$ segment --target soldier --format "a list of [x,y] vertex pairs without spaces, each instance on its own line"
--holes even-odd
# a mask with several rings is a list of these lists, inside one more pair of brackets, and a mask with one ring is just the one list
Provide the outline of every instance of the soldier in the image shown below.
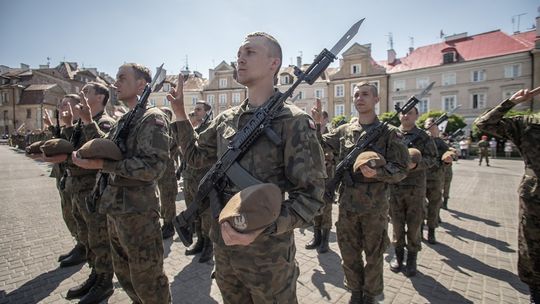
[[[282,197],[286,191],[289,199],[282,201],[280,215],[270,229],[239,233],[226,221],[219,225],[216,219],[212,219],[210,236],[214,243],[215,263],[215,277],[225,303],[297,303],[296,284],[299,273],[295,258],[294,228],[305,227],[312,222],[314,216],[322,206],[325,176],[322,150],[318,144],[315,125],[309,116],[294,105],[285,104],[283,109],[272,122],[271,127],[283,143],[278,146],[266,136],[260,136],[238,161],[239,165],[245,169],[246,173],[263,182],[277,185],[280,189]],[[178,84],[175,95],[168,96],[177,118],[176,125],[178,142],[184,154],[184,158],[192,167],[201,168],[214,163],[226,151],[230,141],[236,133],[252,116],[258,108],[264,104],[275,94],[274,81],[281,65],[282,56],[280,44],[268,33],[257,32],[248,35],[237,52],[238,82],[248,87],[248,98],[242,103],[223,112],[213,120],[209,127],[197,137],[185,112],[182,91],[182,80]],[[240,189],[230,182],[221,194],[221,202],[225,203]]]
[[[442,191],[443,200],[442,209],[448,210],[448,203],[451,183],[453,176],[453,161],[457,161],[458,156],[457,155],[457,150],[452,147],[452,139],[447,135],[443,137],[443,138],[453,153],[452,162],[447,166],[443,166],[444,173],[443,178],[443,187]],[[439,218],[440,221],[440,215]]]
[[[328,202],[326,200],[320,215],[315,216],[313,223],[314,235],[313,239],[309,243],[305,245],[305,249],[311,250],[312,249],[317,249],[318,253],[326,253],[329,249],[329,234],[332,227],[332,208],[333,202]],[[334,154],[331,152],[325,152],[325,167],[328,178],[331,178],[334,174],[335,167]],[[325,134],[329,132],[327,125],[329,123],[327,111],[322,111],[322,121],[320,125],[320,133]],[[317,105],[320,105],[320,99],[317,99]]]
[[[425,216],[427,220],[428,232],[428,243],[432,244],[436,244],[435,230],[438,226],[439,222],[439,211],[442,205],[442,192],[444,173],[444,166],[450,166],[452,162],[452,156],[445,153],[451,149],[439,136],[440,132],[437,125],[433,123],[434,119],[430,117],[431,118],[426,119],[424,126],[429,133],[435,144],[437,149],[437,158],[435,164],[431,169],[427,171],[426,180],[427,181],[426,186],[427,210]],[[444,155],[446,159],[442,159]],[[421,230],[421,235],[424,233]]]
[[[401,135],[397,129],[388,126],[384,133],[372,146],[373,150],[381,154],[386,160],[386,165],[375,169],[367,165],[363,165],[352,175],[353,185],[342,183],[339,192],[339,217],[336,225],[338,243],[342,256],[347,288],[352,292],[350,303],[374,303],[375,297],[383,292],[383,255],[389,243],[387,232],[388,220],[388,212],[387,183],[397,183],[405,177],[409,163],[409,158],[406,147],[401,143]],[[343,159],[352,149],[358,138],[364,133],[381,126],[374,109],[379,100],[377,87],[367,82],[357,84],[354,90],[355,107],[359,114],[357,122],[345,124],[322,136],[322,142],[325,150],[338,154],[338,160]],[[316,109],[312,109],[312,116],[320,123],[320,115]],[[362,252],[366,257],[366,265],[363,261]]]
[[518,272],[520,279],[530,287],[530,303],[540,303],[540,187],[538,181],[538,177],[540,173],[540,155],[538,147],[540,143],[540,117],[538,113],[532,115],[516,116],[505,119],[504,115],[516,105],[531,99],[540,92],[540,87],[532,91],[526,90],[520,90],[496,107],[487,111],[476,119],[475,124],[482,131],[512,141],[520,152],[525,162],[525,173],[518,189],[519,199],[519,226],[518,241],[519,245]]
[[[210,223],[211,216],[209,210],[200,215],[194,224],[197,237],[197,241],[185,251],[185,255],[194,255],[201,252],[198,262],[203,264],[213,258],[213,244],[209,237]],[[184,193],[186,205],[188,206],[192,204],[197,192],[198,186],[201,180],[208,171],[211,166],[200,168],[196,168],[186,163],[186,167],[183,171]],[[191,119],[190,120],[196,133],[199,134],[208,128],[210,124],[211,106],[204,100],[197,101]]]
[[[166,115],[158,108],[150,108],[130,122],[129,133],[125,141],[126,148],[123,160],[89,159],[79,158],[76,150],[71,156],[77,166],[87,169],[99,169],[108,174],[108,183],[98,203],[98,212],[106,214],[111,248],[111,253],[114,271],[121,285],[133,302],[140,303],[170,303],[171,299],[167,277],[163,270],[163,243],[159,220],[159,192],[156,181],[161,177],[169,158],[170,139],[169,132],[169,122]],[[115,84],[119,99],[128,105],[130,109],[134,108],[147,83],[151,82],[150,72],[146,67],[133,63],[126,63],[119,68]],[[122,128],[127,113],[118,122],[107,135],[100,131],[96,123],[85,124],[84,129],[86,137],[113,137],[117,128]]]
[[[424,216],[423,207],[425,199],[426,189],[426,171],[436,163],[437,151],[434,142],[426,132],[418,128],[415,123],[418,118],[418,109],[415,107],[408,112],[400,114],[400,130],[403,134],[404,138],[403,142],[409,149],[413,148],[421,152],[421,156],[419,160],[417,155],[413,154],[407,177],[400,182],[390,186],[390,212],[393,228],[393,243],[395,251],[395,257],[390,265],[390,269],[394,272],[398,272],[402,269],[404,258],[404,248],[407,247],[407,256],[405,274],[408,277],[416,275],[416,264],[417,254],[421,249],[421,233],[420,228]],[[417,153],[416,150],[412,150],[413,153]]]
[[483,158],[485,158],[486,164],[486,166],[490,167],[489,162],[489,150],[490,145],[488,141],[488,137],[485,135],[483,135],[478,143],[479,155],[479,166],[481,166]]
[[[176,215],[176,197],[178,193],[178,186],[176,176],[176,168],[179,166],[178,163],[180,151],[178,146],[174,140],[171,140],[171,146],[169,151],[170,157],[168,160],[167,165],[162,177],[158,181],[158,187],[160,191],[161,215],[163,219],[163,225],[161,228],[163,239],[168,239],[174,235],[174,227],[172,223],[173,220]],[[160,108],[167,116],[171,121],[173,113],[171,109],[166,107]]]

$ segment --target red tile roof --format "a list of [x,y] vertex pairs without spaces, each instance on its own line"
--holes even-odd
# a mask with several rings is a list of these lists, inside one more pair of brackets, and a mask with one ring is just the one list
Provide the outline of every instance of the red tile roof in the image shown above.
[[390,65],[385,61],[378,62],[386,67],[388,73],[393,73],[419,69],[442,65],[443,61],[443,50],[453,48],[457,51],[458,55],[457,62],[463,62],[528,51],[534,48],[535,32],[531,31],[513,35],[509,35],[499,30],[489,32],[434,44],[420,47],[416,49],[408,56],[398,59],[396,64]]

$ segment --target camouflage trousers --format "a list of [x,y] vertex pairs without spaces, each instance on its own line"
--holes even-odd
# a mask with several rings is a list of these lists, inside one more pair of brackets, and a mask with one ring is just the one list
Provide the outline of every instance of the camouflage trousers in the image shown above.
[[80,244],[79,238],[77,234],[77,224],[74,217],[73,213],[73,209],[71,201],[71,196],[65,193],[64,189],[60,189],[60,178],[56,178],[56,185],[59,192],[60,199],[61,203],[61,209],[63,218],[66,225],[70,233],[75,240]]
[[421,250],[421,233],[420,229],[424,216],[424,212],[423,207],[425,199],[425,188],[414,186],[402,187],[394,186],[391,191],[390,200],[390,210],[391,220],[393,227],[393,241],[394,248],[402,248],[407,247],[408,252],[417,252]]
[[442,205],[442,179],[438,179],[426,180],[426,190],[427,206],[425,212],[425,217],[427,220],[427,226],[430,228],[438,228],[438,221],[439,211]]
[[479,155],[479,164],[481,164],[483,159],[485,158],[486,164],[490,165],[489,164],[489,155],[487,151],[483,152],[480,152]]
[[330,203],[325,201],[320,215],[315,216],[313,221],[314,223],[314,227],[324,229],[331,229],[332,227],[332,207],[333,203]]
[[[389,245],[389,240],[387,232],[388,226],[388,220],[387,211],[374,213],[362,214],[346,210],[340,208],[339,213],[338,221],[336,225],[338,243],[342,257],[342,261],[347,288],[352,291],[362,291],[366,294],[376,296],[383,292],[383,255]],[[364,264],[362,253],[366,255],[366,263]]]
[[176,178],[173,170],[172,175],[168,174],[165,175],[159,180],[158,185],[160,193],[161,215],[165,223],[172,223],[172,221],[176,215],[176,197],[178,193],[178,186]]
[[260,236],[256,242],[246,247],[242,246],[221,246],[214,243],[216,282],[222,295],[224,304],[250,304],[269,303],[292,304],[297,303],[296,290],[296,283],[300,272],[295,260],[295,252],[294,237],[291,232],[288,236],[281,235],[276,238],[281,239],[285,237],[285,243],[281,240],[276,242],[272,236]]
[[520,205],[519,212],[520,222],[518,234],[518,245],[519,249],[518,262],[518,273],[521,280],[530,286],[535,288],[540,289],[540,198],[534,197],[525,199],[520,197]]
[[446,166],[444,169],[443,191],[442,197],[447,199],[449,198],[450,188],[451,183],[453,176],[453,171],[452,166]]
[[[188,178],[184,178],[184,194],[186,206],[190,206],[193,201],[198,190],[198,181],[194,179]],[[200,215],[195,222],[195,231],[201,231],[203,236],[208,237],[211,225],[211,217],[210,212],[211,211],[207,210]]]
[[157,211],[151,210],[143,213],[133,213],[117,215],[107,215],[111,248],[112,260],[115,274],[120,284],[133,302],[138,303],[171,303],[171,297],[168,279],[163,270],[163,256],[164,252],[159,220],[159,215]]

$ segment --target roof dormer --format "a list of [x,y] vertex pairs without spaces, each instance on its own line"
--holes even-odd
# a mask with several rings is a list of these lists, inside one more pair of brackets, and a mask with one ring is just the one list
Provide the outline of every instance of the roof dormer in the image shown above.
[[440,51],[443,55],[443,64],[445,64],[457,62],[458,57],[458,53],[455,47],[448,47]]

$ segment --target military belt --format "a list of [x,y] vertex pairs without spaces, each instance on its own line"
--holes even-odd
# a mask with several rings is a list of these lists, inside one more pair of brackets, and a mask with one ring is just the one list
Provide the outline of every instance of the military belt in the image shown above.
[[154,181],[144,181],[132,179],[129,179],[118,176],[113,177],[109,175],[109,185],[114,186],[128,187],[145,186],[151,186],[156,184],[156,182]]

